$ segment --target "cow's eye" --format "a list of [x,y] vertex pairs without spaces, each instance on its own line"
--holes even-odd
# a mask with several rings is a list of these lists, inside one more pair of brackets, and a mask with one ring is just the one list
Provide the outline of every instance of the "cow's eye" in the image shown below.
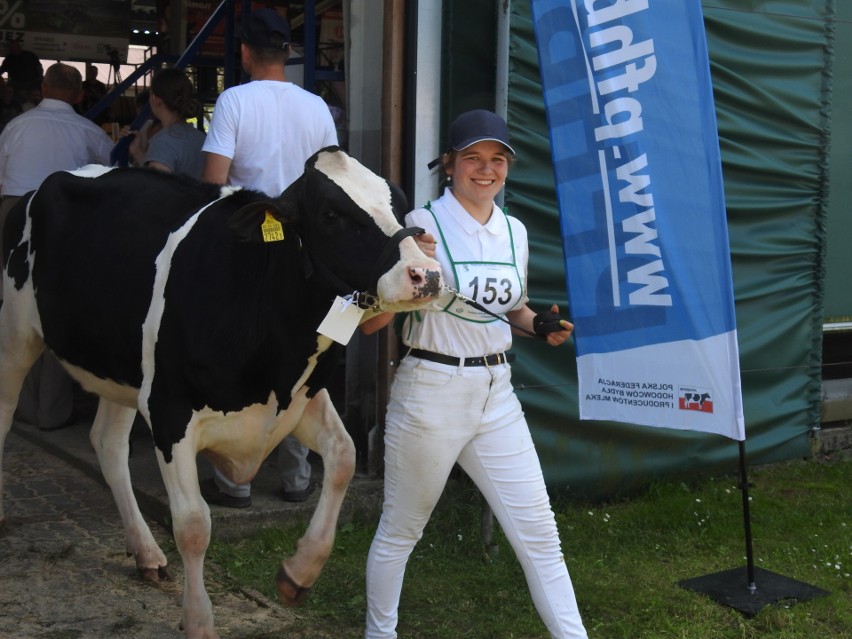
[[322,214],[324,220],[328,222],[333,222],[339,219],[341,216],[339,212],[333,209],[326,209]]

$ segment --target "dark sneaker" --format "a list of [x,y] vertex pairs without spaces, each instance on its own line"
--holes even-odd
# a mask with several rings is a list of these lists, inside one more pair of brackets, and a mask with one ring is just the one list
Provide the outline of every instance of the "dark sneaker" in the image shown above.
[[205,501],[209,504],[232,508],[245,508],[251,506],[251,496],[241,497],[235,497],[223,492],[216,483],[214,478],[211,477],[200,482],[201,494]]
[[282,490],[280,495],[282,500],[286,502],[304,502],[312,495],[315,490],[316,486],[313,482],[306,489],[293,491]]

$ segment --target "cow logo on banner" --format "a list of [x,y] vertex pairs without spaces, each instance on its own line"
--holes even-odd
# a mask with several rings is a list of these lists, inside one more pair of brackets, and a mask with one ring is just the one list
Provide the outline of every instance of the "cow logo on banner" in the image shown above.
[[680,387],[678,397],[678,405],[681,410],[692,410],[709,413],[713,413],[713,403],[712,394],[709,389],[698,389],[690,387]]
[[568,288],[577,357],[581,419],[608,420],[720,434],[739,440],[745,439],[735,315],[719,146],[700,0],[532,0],[532,5],[560,212]]

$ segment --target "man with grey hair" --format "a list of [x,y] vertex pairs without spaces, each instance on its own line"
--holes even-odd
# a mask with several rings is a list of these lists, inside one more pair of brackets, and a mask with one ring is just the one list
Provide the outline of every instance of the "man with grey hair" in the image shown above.
[[59,170],[72,170],[91,163],[109,164],[109,157],[112,146],[111,140],[103,129],[75,112],[74,107],[82,98],[82,76],[76,68],[57,62],[47,69],[42,84],[43,99],[36,107],[13,119],[0,134],[0,193],[5,201],[8,197],[19,197],[37,188],[48,175]]
[[[108,164],[113,142],[103,129],[74,111],[73,106],[82,99],[82,76],[76,68],[59,62],[50,66],[45,73],[42,84],[43,100],[35,107],[11,120],[0,134],[0,255],[2,255],[2,232],[8,213],[21,196],[37,188],[48,175],[61,170],[73,170],[88,164]],[[71,380],[52,355],[45,353],[29,374],[19,399],[18,417],[45,430],[55,429],[66,424],[73,408],[73,388]],[[0,301],[3,293],[0,279]]]

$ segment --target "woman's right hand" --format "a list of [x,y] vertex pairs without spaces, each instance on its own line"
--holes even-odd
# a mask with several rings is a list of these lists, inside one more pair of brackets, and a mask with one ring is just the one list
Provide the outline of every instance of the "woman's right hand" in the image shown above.
[[428,257],[435,258],[436,252],[436,246],[437,242],[432,234],[426,232],[419,235],[415,235],[414,238],[421,251]]

